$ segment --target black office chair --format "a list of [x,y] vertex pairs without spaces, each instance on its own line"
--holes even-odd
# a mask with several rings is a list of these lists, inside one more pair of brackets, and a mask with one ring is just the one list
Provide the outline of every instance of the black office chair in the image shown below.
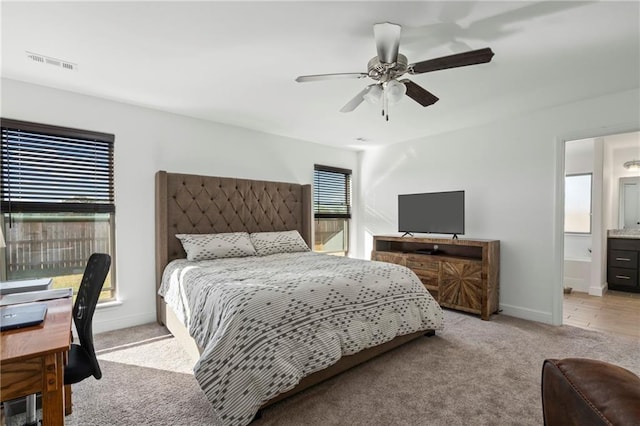
[[111,264],[110,254],[94,253],[89,258],[79,289],[73,309],[73,317],[79,339],[80,344],[72,344],[68,356],[68,361],[64,371],[64,385],[69,385],[77,383],[92,375],[97,379],[101,378],[102,374],[95,354],[92,329],[92,321],[96,306]]
[[[96,379],[100,379],[102,375],[94,348],[92,328],[92,321],[96,306],[111,264],[111,255],[100,253],[93,253],[88,260],[73,308],[73,317],[80,344],[72,343],[68,355],[68,362],[64,370],[65,398],[65,411],[68,415],[71,411],[71,390],[70,385],[77,383],[93,375]],[[36,415],[36,395],[29,395],[27,399],[27,425],[37,424]]]

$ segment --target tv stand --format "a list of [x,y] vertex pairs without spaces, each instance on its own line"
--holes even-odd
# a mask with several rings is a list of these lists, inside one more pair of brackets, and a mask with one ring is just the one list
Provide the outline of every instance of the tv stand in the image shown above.
[[453,234],[452,239],[453,240],[457,240],[459,239],[457,234]]
[[436,238],[384,236],[374,236],[374,241],[371,259],[403,265],[412,270],[442,307],[450,308],[480,315],[483,320],[489,320],[491,314],[498,311],[499,295],[499,278],[500,240],[476,240]]

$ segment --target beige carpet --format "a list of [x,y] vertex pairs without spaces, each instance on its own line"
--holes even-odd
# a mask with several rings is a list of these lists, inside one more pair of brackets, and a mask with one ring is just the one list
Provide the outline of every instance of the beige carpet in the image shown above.
[[[497,314],[488,322],[471,315],[445,311],[446,329],[434,337],[419,339],[267,409],[253,425],[541,425],[540,377],[542,361],[546,358],[585,357],[612,362],[640,374],[640,342],[568,326],[554,327]],[[88,379],[74,387],[74,413],[65,420],[68,425],[203,425],[212,424],[209,405],[191,373],[187,356],[163,327],[152,324],[96,335],[103,380]]]

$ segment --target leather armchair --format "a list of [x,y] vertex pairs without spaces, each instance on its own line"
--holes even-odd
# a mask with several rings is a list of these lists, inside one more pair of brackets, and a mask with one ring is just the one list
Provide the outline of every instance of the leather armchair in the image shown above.
[[549,359],[544,361],[542,371],[542,400],[545,426],[596,425],[640,425],[640,378],[626,369],[601,361],[577,358]]

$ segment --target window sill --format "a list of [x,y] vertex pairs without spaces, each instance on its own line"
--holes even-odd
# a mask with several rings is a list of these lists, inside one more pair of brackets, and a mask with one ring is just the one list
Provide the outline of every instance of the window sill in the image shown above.
[[118,300],[113,300],[105,302],[99,303],[98,303],[96,307],[97,310],[111,308],[120,306],[124,303],[123,302]]

